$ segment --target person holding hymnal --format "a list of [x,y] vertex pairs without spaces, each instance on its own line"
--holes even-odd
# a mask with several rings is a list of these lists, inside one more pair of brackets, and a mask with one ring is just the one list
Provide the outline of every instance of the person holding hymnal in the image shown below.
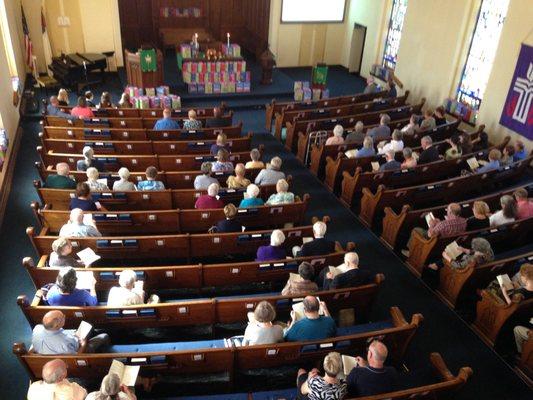
[[370,283],[374,280],[375,274],[367,269],[359,269],[359,257],[357,253],[353,252],[347,252],[344,257],[344,264],[338,267],[329,267],[329,271],[322,275],[323,277],[323,289],[326,290],[360,286]]
[[508,304],[510,304],[533,298],[533,264],[529,263],[525,263],[521,265],[518,275],[519,277],[518,282],[513,282],[507,274],[498,276],[497,279],[490,283],[486,290],[500,297]]

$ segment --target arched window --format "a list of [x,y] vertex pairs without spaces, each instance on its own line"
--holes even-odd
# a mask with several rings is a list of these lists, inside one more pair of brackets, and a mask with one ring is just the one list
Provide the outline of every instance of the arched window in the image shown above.
[[457,91],[456,98],[460,103],[467,104],[472,110],[476,114],[479,109],[488,81],[494,60],[503,25],[509,5],[509,0],[482,0],[466,61],[462,73]]
[[384,51],[382,65],[388,68],[395,69],[402,31],[405,15],[407,8],[407,0],[393,0],[393,2],[385,46]]

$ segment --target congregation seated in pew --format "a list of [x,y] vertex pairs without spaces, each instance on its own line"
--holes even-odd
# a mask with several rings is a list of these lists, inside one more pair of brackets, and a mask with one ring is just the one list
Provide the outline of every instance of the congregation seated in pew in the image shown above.
[[502,155],[501,154],[500,150],[496,149],[493,149],[489,152],[488,157],[488,163],[482,166],[475,170],[476,173],[484,173],[500,168],[500,160]]
[[[144,304],[145,300],[145,292],[143,288],[143,281],[137,281],[137,277],[134,271],[130,269],[126,269],[121,271],[119,275],[119,286],[115,286],[110,289],[107,301],[107,306],[112,307],[120,307],[140,304]],[[159,297],[156,295],[151,295],[146,304],[153,304],[159,302]]]
[[364,123],[361,121],[357,121],[354,127],[353,131],[349,132],[346,136],[344,141],[346,144],[357,143],[362,143],[366,135],[365,136],[364,129]]
[[67,380],[67,365],[62,359],[55,359],[46,363],[42,368],[42,379],[31,383],[27,395],[27,400],[41,400],[45,398],[75,400],[82,400],[86,399],[87,393],[86,389],[81,386],[76,382]]
[[517,211],[516,215],[518,219],[524,219],[529,218],[533,216],[533,200],[528,198],[528,194],[527,190],[523,188],[518,188],[513,194],[516,201]]
[[402,151],[404,147],[404,143],[402,139],[403,137],[401,131],[397,129],[395,129],[392,134],[392,138],[389,142],[385,141],[380,142],[377,146],[378,150],[378,154],[386,154],[390,150],[397,152]]
[[[46,108],[47,115],[52,116],[63,118],[70,120],[72,120],[76,118],[76,117],[70,114],[63,112],[60,108],[61,104],[60,103],[57,96],[51,96],[49,99],[49,103],[47,106],[47,110]],[[82,117],[78,117],[79,119],[84,118]]]
[[68,238],[59,236],[52,244],[52,252],[49,257],[48,264],[51,267],[62,267],[79,268],[83,268],[87,266],[78,258],[74,257],[72,244]]
[[121,97],[118,103],[118,108],[133,108],[133,104],[131,101],[129,93],[123,92],[125,93],[122,93]]
[[202,128],[202,123],[201,121],[197,119],[197,114],[195,110],[192,109],[188,111],[188,119],[184,120],[183,124],[183,128],[187,130],[197,130]]
[[101,386],[99,391],[92,392],[88,394],[85,400],[137,400],[136,395],[125,385],[121,383],[121,379],[118,374],[110,372],[102,380]]
[[89,167],[86,172],[87,177],[87,181],[85,182],[89,187],[91,192],[98,192],[109,191],[109,187],[104,183],[98,180],[99,178],[99,173],[97,169],[93,167]]
[[444,107],[442,106],[438,106],[435,110],[433,116],[435,120],[436,126],[445,125],[447,122],[446,116],[446,111]]
[[82,151],[83,160],[77,160],[76,167],[77,171],[86,171],[90,167],[94,167],[100,172],[106,172],[106,169],[104,163],[94,157],[94,152],[93,148],[89,146],[85,146]]
[[257,305],[253,313],[253,318],[249,318],[249,322],[246,328],[242,342],[242,346],[271,344],[276,343],[283,342],[284,338],[284,334],[283,327],[275,323],[276,316],[276,312],[273,306],[267,301],[260,301]]
[[475,201],[472,208],[473,215],[467,219],[467,226],[466,230],[469,231],[481,229],[485,229],[490,227],[490,209],[487,203],[483,201]]
[[507,287],[505,284],[500,284],[498,280],[495,280],[488,285],[487,290],[500,298],[504,302],[509,305],[513,303],[518,303],[522,301],[526,301],[533,298],[533,264],[525,263],[521,265],[516,277],[511,280],[512,288]]
[[324,376],[320,376],[319,371],[316,367],[308,372],[304,369],[299,369],[297,377],[297,399],[306,399],[313,400],[317,399],[340,400],[344,399],[347,393],[347,385],[344,379],[339,378],[343,368],[342,360],[340,354],[336,352],[331,352],[325,356],[323,363]]
[[429,108],[424,112],[423,118],[420,122],[419,128],[415,128],[415,131],[419,132],[428,131],[435,129],[437,126],[436,121],[434,117],[433,111]]
[[367,269],[363,269],[359,268],[359,257],[357,253],[353,252],[347,252],[344,257],[344,263],[336,268],[337,273],[330,271],[324,267],[323,274],[319,275],[319,279],[322,278],[321,283],[323,290],[331,290],[351,287],[355,287],[371,283],[375,280],[376,274]]
[[212,172],[219,172],[230,173],[234,171],[234,166],[230,159],[230,153],[225,149],[223,148],[218,150],[216,160],[212,165]]
[[92,110],[88,106],[86,100],[84,96],[79,96],[77,102],[77,106],[76,106],[71,109],[71,115],[78,118],[84,118],[82,119],[89,118],[94,118],[94,114]]
[[112,108],[116,108],[116,107],[115,103],[114,105],[111,99],[111,95],[108,91],[104,91],[101,95],[99,104],[96,105],[96,108],[99,109]]
[[392,150],[388,150],[385,154],[385,158],[386,162],[379,167],[379,171],[382,172],[388,171],[397,170],[401,168],[401,163],[395,160],[395,151],[391,149]]
[[517,219],[517,205],[516,201],[513,197],[509,195],[505,195],[500,198],[500,203],[501,209],[493,214],[489,218],[490,226],[493,227],[498,227],[498,226],[513,222]]
[[293,193],[288,191],[289,187],[288,182],[284,179],[280,179],[276,184],[276,193],[271,195],[268,199],[265,204],[267,205],[290,204],[294,203],[295,197]]
[[170,108],[164,108],[163,113],[163,118],[157,120],[153,128],[153,129],[157,131],[168,130],[179,130],[180,126],[178,122],[177,121],[172,119],[171,116],[172,112]]
[[262,169],[257,176],[254,183],[259,186],[268,185],[275,185],[279,179],[285,179],[285,173],[281,171],[282,161],[280,157],[276,156],[271,159],[270,164],[267,164],[266,168]]
[[336,336],[337,327],[329,312],[325,303],[314,296],[306,296],[303,301],[303,311],[304,315],[302,319],[297,319],[298,315],[293,309],[291,312],[291,320],[288,322],[284,337],[286,341],[290,342],[303,341],[318,340],[330,338]]
[[95,108],[95,104],[93,100],[94,100],[94,95],[92,91],[90,90],[86,90],[88,91],[85,91],[84,95],[86,99],[88,106],[92,108]]
[[417,159],[413,156],[413,152],[411,148],[409,147],[405,147],[402,151],[403,156],[404,160],[401,164],[400,168],[404,169],[408,169],[415,168],[417,165]]
[[226,182],[228,189],[235,189],[246,188],[250,185],[251,181],[245,177],[246,171],[245,165],[241,163],[237,163],[234,170],[235,175],[229,176]]
[[411,114],[409,121],[409,123],[401,129],[401,132],[405,135],[409,136],[413,136],[416,132],[418,117],[416,114]]
[[165,186],[163,182],[156,180],[158,172],[155,166],[149,166],[145,172],[146,180],[140,181],[138,182],[137,187],[139,191],[156,191],[165,190]]
[[298,274],[299,278],[297,280],[291,275],[288,280],[281,292],[282,295],[287,296],[294,296],[310,294],[319,290],[318,285],[314,282],[315,276],[315,270],[312,264],[308,262],[302,262],[298,268]]
[[363,140],[363,144],[362,148],[358,149],[349,150],[344,154],[349,158],[357,158],[372,157],[376,155],[376,152],[374,148],[374,141],[372,137],[366,136]]
[[94,306],[98,304],[98,302],[95,287],[96,283],[96,279],[93,277],[92,281],[87,283],[91,285],[89,291],[77,288],[78,278],[75,270],[69,267],[60,269],[57,276],[56,281],[47,291],[45,301],[51,306]]
[[224,206],[223,211],[225,216],[225,220],[218,221],[212,230],[214,232],[223,233],[242,232],[244,227],[235,218],[237,214],[237,208],[231,203]]
[[223,134],[225,133],[221,133],[217,135],[215,143],[211,145],[210,150],[210,154],[214,156],[216,156],[217,155],[219,150],[224,149],[228,151],[230,151],[228,147],[227,139],[227,135]]
[[418,164],[425,164],[434,162],[439,160],[440,156],[439,151],[437,147],[433,145],[433,141],[431,137],[427,135],[421,138],[421,147],[423,151],[420,154],[418,158]]
[[84,217],[84,211],[78,208],[71,210],[68,222],[62,226],[59,232],[59,236],[67,237],[101,237],[102,235],[98,230],[94,221],[95,220],[91,218],[88,222]]
[[230,122],[230,121],[222,117],[223,113],[221,108],[220,107],[216,107],[214,108],[213,109],[213,117],[206,120],[206,128],[217,128],[229,126]]
[[336,125],[333,130],[333,136],[330,137],[326,140],[325,145],[339,145],[344,143],[345,141],[343,137],[344,131],[344,129],[342,125]]
[[446,138],[446,142],[450,147],[445,151],[444,158],[446,160],[450,160],[457,159],[461,157],[463,153],[461,145],[460,136],[456,134],[454,134],[451,138],[447,139]]
[[256,184],[251,184],[247,186],[244,196],[239,205],[239,208],[251,208],[264,205],[264,200],[258,197],[260,193],[260,189]]
[[224,202],[218,198],[220,187],[218,183],[211,183],[207,189],[207,193],[200,196],[197,200],[195,204],[195,209],[211,209],[224,208]]
[[118,192],[127,191],[135,191],[138,189],[137,188],[133,182],[129,181],[130,175],[130,171],[125,167],[121,167],[118,172],[119,178],[119,180],[116,180],[113,184],[113,191],[120,191]]
[[367,85],[365,87],[363,94],[368,94],[377,93],[380,91],[380,87],[379,86],[375,81],[374,77],[370,76],[369,76],[366,81]]
[[382,140],[386,140],[390,139],[391,135],[391,131],[389,126],[391,119],[388,114],[381,114],[380,118],[380,122],[378,126],[371,129],[367,132],[367,136],[369,136],[374,140],[372,141],[378,142]]
[[210,185],[214,183],[218,183],[218,180],[212,176],[212,162],[202,162],[200,169],[202,174],[195,177],[194,184],[194,188],[197,190],[206,190]]
[[250,157],[251,161],[249,161],[245,164],[245,168],[248,169],[254,169],[265,168],[265,164],[261,161],[260,162],[261,155],[260,151],[256,148],[255,148],[250,151]]
[[49,175],[46,179],[45,184],[45,188],[56,189],[76,189],[76,181],[69,176],[70,172],[70,168],[68,164],[69,163],[61,162],[56,164],[56,169],[57,173]]
[[528,155],[524,144],[521,140],[517,140],[515,143],[514,148],[514,152],[513,159],[515,162],[518,161],[525,159]]
[[257,250],[256,257],[256,261],[266,261],[281,260],[286,258],[286,251],[283,245],[285,241],[285,235],[282,230],[277,229],[272,231],[270,238],[270,245],[259,246]]
[[334,252],[336,247],[336,243],[332,241],[325,238],[326,233],[327,229],[327,225],[323,221],[318,221],[313,224],[313,233],[314,239],[305,243],[301,247],[295,246],[292,250],[294,257],[316,256],[328,254]]
[[111,342],[108,334],[102,333],[96,335],[90,338],[83,337],[76,331],[72,329],[63,329],[65,322],[65,316],[60,310],[54,310],[46,313],[43,318],[42,323],[35,326],[32,333],[32,346],[35,353],[45,355],[56,355],[86,353],[95,353],[108,347]]
[[89,185],[85,182],[81,182],[76,185],[75,197],[71,198],[69,207],[71,210],[76,209],[80,209],[84,211],[95,211],[102,210],[101,203],[93,201],[91,195],[91,191]]

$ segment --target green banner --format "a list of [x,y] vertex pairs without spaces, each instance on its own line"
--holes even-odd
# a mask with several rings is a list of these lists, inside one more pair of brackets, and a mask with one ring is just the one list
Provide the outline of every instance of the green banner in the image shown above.
[[140,50],[140,67],[142,72],[153,72],[157,71],[157,57],[155,49],[150,49],[146,50]]
[[328,68],[327,66],[317,66],[313,68],[312,81],[312,83],[318,85],[326,85],[327,80]]

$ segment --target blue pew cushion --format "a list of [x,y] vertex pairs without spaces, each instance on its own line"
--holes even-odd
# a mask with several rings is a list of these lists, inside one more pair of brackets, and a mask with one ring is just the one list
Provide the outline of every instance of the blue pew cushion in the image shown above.
[[217,340],[198,341],[186,342],[173,342],[161,343],[139,344],[117,345],[110,346],[109,353],[131,353],[154,352],[159,352],[163,351],[167,352],[174,351],[180,351],[198,349],[225,348],[224,339],[219,339]]

